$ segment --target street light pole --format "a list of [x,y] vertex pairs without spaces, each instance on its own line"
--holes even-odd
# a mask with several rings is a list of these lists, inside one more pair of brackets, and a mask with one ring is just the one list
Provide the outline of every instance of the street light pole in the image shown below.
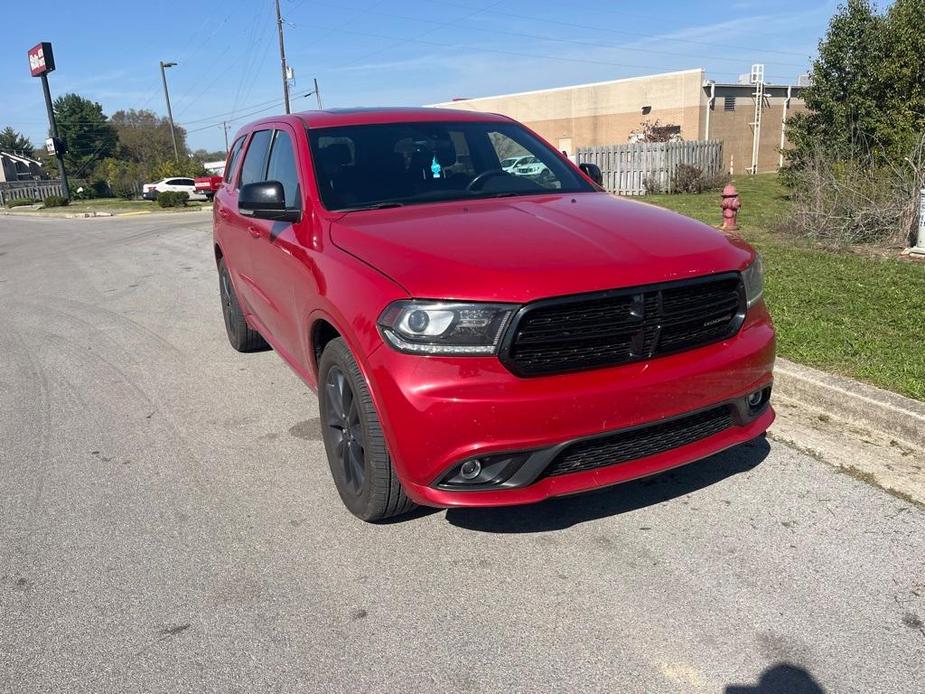
[[320,92],[319,90],[317,78],[314,78],[314,91],[318,107],[319,110],[323,110],[323,107]]
[[284,99],[285,113],[291,114],[290,103],[290,99],[285,51],[283,29],[283,21],[281,16],[279,0],[275,0],[276,19],[277,23],[282,78]]
[[165,98],[169,121],[174,152],[175,154],[175,161],[179,163],[179,157],[174,124],[170,102],[166,76],[166,68],[176,66],[177,62],[168,62],[160,61],[160,65]]

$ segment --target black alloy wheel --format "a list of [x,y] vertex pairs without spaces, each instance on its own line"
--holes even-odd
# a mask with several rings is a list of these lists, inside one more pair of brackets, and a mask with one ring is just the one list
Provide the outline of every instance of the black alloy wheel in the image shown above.
[[367,383],[354,356],[342,338],[338,337],[327,343],[322,352],[318,367],[319,406],[323,440],[331,473],[340,498],[352,514],[365,521],[376,521],[403,514],[414,508],[394,470],[379,418]]
[[339,466],[346,487],[357,496],[361,493],[366,476],[366,437],[360,419],[360,413],[357,401],[350,383],[339,367],[333,366],[327,373],[324,395],[326,402],[326,424],[333,447],[334,460],[330,462]]

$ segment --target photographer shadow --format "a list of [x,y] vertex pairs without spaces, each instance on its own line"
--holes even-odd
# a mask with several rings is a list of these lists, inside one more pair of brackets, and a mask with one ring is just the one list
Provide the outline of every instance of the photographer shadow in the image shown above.
[[808,672],[803,668],[790,663],[777,663],[763,672],[756,685],[730,685],[725,688],[724,694],[825,694],[824,690]]

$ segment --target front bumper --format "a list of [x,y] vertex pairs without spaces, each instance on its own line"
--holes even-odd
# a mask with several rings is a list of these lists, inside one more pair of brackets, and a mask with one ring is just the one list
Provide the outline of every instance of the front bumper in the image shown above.
[[775,417],[770,405],[749,421],[741,421],[711,436],[656,454],[591,470],[540,478],[526,486],[476,490],[448,490],[437,485],[449,470],[466,459],[498,453],[549,449],[567,442],[662,421],[737,400],[771,384],[774,355],[774,331],[763,303],[753,306],[737,336],[722,342],[677,354],[611,368],[537,378],[519,378],[508,371],[497,358],[435,357],[401,354],[385,346],[373,351],[368,361],[370,379],[395,469],[409,497],[417,503],[434,506],[491,506],[523,504],[620,483],[692,462],[763,434]]

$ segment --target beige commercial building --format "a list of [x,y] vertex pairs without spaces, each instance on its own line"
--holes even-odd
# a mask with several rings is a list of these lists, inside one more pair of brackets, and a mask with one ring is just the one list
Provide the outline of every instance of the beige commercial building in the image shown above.
[[[489,97],[458,99],[432,106],[500,113],[525,123],[560,149],[572,155],[578,147],[623,144],[637,137],[644,123],[672,126],[676,136],[684,140],[718,139],[724,142],[724,160],[736,173],[750,170],[756,160],[758,172],[775,171],[780,163],[780,148],[786,137],[786,120],[806,107],[800,97],[801,87],[792,85],[762,85],[761,109],[756,109],[757,84],[727,84],[707,80],[703,68],[648,76]],[[756,127],[756,113],[761,125]]]

